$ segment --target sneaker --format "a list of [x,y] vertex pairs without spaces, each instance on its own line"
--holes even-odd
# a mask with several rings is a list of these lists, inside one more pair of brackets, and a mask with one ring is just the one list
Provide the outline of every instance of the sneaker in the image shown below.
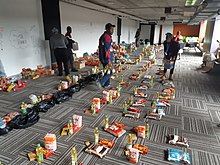
[[100,82],[98,81],[97,80],[96,84],[100,90],[101,88],[102,90],[102,86]]

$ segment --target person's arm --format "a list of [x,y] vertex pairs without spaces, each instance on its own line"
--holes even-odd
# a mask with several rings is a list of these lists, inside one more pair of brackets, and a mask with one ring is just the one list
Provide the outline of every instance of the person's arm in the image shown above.
[[111,37],[107,34],[105,34],[104,37],[104,43],[106,55],[106,59],[108,60],[108,63],[111,63],[110,58],[111,54],[110,53],[111,41],[112,41]]

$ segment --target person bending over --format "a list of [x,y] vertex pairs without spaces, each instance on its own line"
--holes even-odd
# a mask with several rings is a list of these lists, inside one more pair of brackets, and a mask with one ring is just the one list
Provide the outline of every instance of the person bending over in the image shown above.
[[[164,59],[166,60],[170,60],[174,62],[174,64],[172,65],[174,65],[172,69],[170,69],[169,81],[170,80],[172,80],[173,72],[174,72],[175,64],[177,56],[179,50],[179,46],[178,42],[174,41],[173,39],[173,35],[171,33],[167,33],[166,36],[166,40],[164,42]],[[166,74],[167,70],[168,69],[164,68],[164,77],[166,77]]]
[[[113,57],[112,39],[112,33],[113,35],[115,25],[110,24],[112,23],[107,23],[105,26],[105,31],[101,36],[99,39],[99,59],[104,68],[105,68],[112,65]],[[112,74],[112,70],[111,73],[106,72],[102,78],[102,79],[97,82],[97,84],[99,87],[103,87],[105,88],[110,86],[110,79]]]
[[57,28],[53,28],[52,31],[53,34],[52,35],[50,38],[50,45],[53,52],[54,50],[54,54],[57,62],[58,68],[58,72],[59,72],[58,76],[62,76],[63,74],[63,68],[62,63],[64,64],[65,76],[69,75],[68,60],[68,53],[66,45],[68,44],[68,40],[67,39],[64,35],[59,33]]

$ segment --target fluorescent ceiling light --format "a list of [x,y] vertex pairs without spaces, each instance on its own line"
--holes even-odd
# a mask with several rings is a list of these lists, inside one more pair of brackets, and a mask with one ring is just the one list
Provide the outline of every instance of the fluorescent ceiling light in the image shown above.
[[115,3],[111,1],[108,1],[107,4],[110,5],[114,5]]
[[186,0],[185,5],[186,6],[191,6],[196,5],[194,4],[198,1],[196,0]]

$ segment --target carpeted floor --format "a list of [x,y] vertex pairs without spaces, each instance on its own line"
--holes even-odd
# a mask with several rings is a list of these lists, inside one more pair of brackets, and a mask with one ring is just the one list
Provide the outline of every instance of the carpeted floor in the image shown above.
[[[133,92],[133,85],[141,83],[132,81],[132,86],[124,88],[120,98],[116,99],[113,104],[102,106],[100,114],[93,116],[84,114],[84,110],[90,106],[93,97],[102,97],[102,92],[92,83],[78,93],[74,94],[72,100],[56,106],[51,109],[45,114],[41,113],[40,121],[35,125],[27,129],[21,130],[14,130],[4,136],[0,136],[0,160],[7,165],[34,165],[38,162],[28,162],[27,153],[34,150],[37,143],[43,144],[43,138],[46,133],[56,133],[58,148],[53,156],[46,160],[41,164],[54,165],[67,165],[71,162],[70,152],[72,147],[75,146],[78,152],[78,160],[86,165],[126,165],[130,164],[124,155],[123,149],[126,144],[127,135],[117,138],[102,130],[104,115],[108,115],[110,122],[116,121],[120,121],[127,124],[126,128],[127,132],[133,127],[146,122],[145,116],[150,107],[150,101],[148,101],[146,108],[142,108],[141,118],[137,120],[122,117],[122,102]],[[164,160],[164,150],[171,148],[181,150],[181,147],[167,145],[165,135],[170,133],[180,135],[189,138],[190,147],[187,151],[190,153],[192,165],[220,165],[220,129],[215,125],[220,122],[220,70],[218,66],[209,74],[205,74],[195,70],[201,64],[202,58],[192,53],[186,53],[181,59],[177,61],[175,70],[174,81],[176,88],[176,99],[170,102],[173,105],[167,110],[166,115],[161,121],[149,120],[151,133],[149,139],[138,139],[136,143],[149,146],[149,153],[146,155],[140,155],[139,165],[156,165],[177,164]],[[30,94],[41,94],[55,91],[59,81],[59,77],[46,77],[35,80],[28,81],[28,87],[19,92],[5,93],[0,93],[0,116],[9,112],[18,111],[22,101],[27,101]],[[99,126],[100,137],[116,141],[113,149],[102,159],[84,152],[84,141],[93,141],[93,131],[95,126]],[[61,137],[60,134],[61,129],[67,122],[73,114],[83,115],[83,128],[72,136]],[[161,91],[163,88],[161,84],[156,82],[149,94],[148,100],[152,99],[156,91]],[[133,72],[133,70],[137,70],[138,66],[132,66],[132,69],[123,73],[126,80]],[[154,67],[148,72],[154,74],[159,66],[152,66]],[[117,79],[112,81],[114,85]]]

